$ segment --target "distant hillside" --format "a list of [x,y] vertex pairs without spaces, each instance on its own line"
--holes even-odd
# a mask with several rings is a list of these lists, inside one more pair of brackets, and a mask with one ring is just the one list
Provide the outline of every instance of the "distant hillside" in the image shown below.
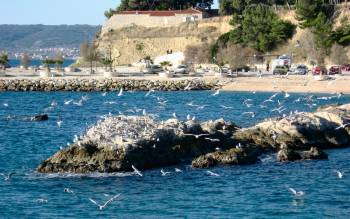
[[71,47],[79,48],[80,44],[84,41],[92,40],[100,28],[100,26],[80,25],[12,25],[0,25],[0,50],[14,51],[18,51],[29,50],[40,48],[50,48],[54,47],[67,48],[73,48]]

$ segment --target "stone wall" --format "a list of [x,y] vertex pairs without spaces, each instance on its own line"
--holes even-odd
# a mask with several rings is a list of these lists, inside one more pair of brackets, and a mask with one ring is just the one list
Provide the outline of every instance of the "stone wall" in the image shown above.
[[112,53],[115,60],[115,65],[121,65],[134,63],[147,56],[154,58],[160,56],[165,55],[167,50],[171,50],[174,52],[184,52],[187,46],[192,45],[211,44],[216,41],[219,36],[229,31],[230,29],[229,21],[230,17],[222,17],[220,18],[204,19],[200,21],[188,23],[181,23],[180,25],[168,27],[160,27],[148,28],[140,26],[133,26],[121,28],[101,35],[97,42],[99,50],[104,53],[109,46],[112,45]]
[[136,25],[136,26],[151,27],[157,27],[176,26],[182,23],[195,21],[202,20],[203,16],[202,14],[177,14],[174,16],[151,16],[148,14],[115,14],[103,25],[102,30],[102,34],[109,32],[107,31],[116,30],[125,27]]

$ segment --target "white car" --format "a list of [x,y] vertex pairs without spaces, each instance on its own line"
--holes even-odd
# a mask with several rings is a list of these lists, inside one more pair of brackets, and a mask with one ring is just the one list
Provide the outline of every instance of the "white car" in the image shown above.
[[188,73],[188,69],[187,65],[179,65],[175,70],[174,68],[174,73],[177,74],[187,74]]

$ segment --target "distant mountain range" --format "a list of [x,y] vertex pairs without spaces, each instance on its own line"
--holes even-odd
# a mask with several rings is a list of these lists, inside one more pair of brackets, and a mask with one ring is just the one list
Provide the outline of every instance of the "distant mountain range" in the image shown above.
[[80,44],[85,41],[89,41],[93,39],[100,28],[100,26],[81,25],[0,25],[0,51],[4,51],[18,52],[44,48],[79,48]]

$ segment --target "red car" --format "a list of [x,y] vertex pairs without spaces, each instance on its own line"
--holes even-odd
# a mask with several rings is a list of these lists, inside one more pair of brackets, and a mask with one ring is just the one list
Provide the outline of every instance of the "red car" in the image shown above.
[[350,64],[344,64],[342,65],[341,65],[340,69],[341,67],[341,73],[350,73]]
[[329,75],[340,74],[341,74],[341,70],[340,66],[331,66],[328,72]]
[[316,66],[312,69],[312,73],[315,75],[321,75],[319,74],[323,75],[327,75],[327,69],[323,66]]

